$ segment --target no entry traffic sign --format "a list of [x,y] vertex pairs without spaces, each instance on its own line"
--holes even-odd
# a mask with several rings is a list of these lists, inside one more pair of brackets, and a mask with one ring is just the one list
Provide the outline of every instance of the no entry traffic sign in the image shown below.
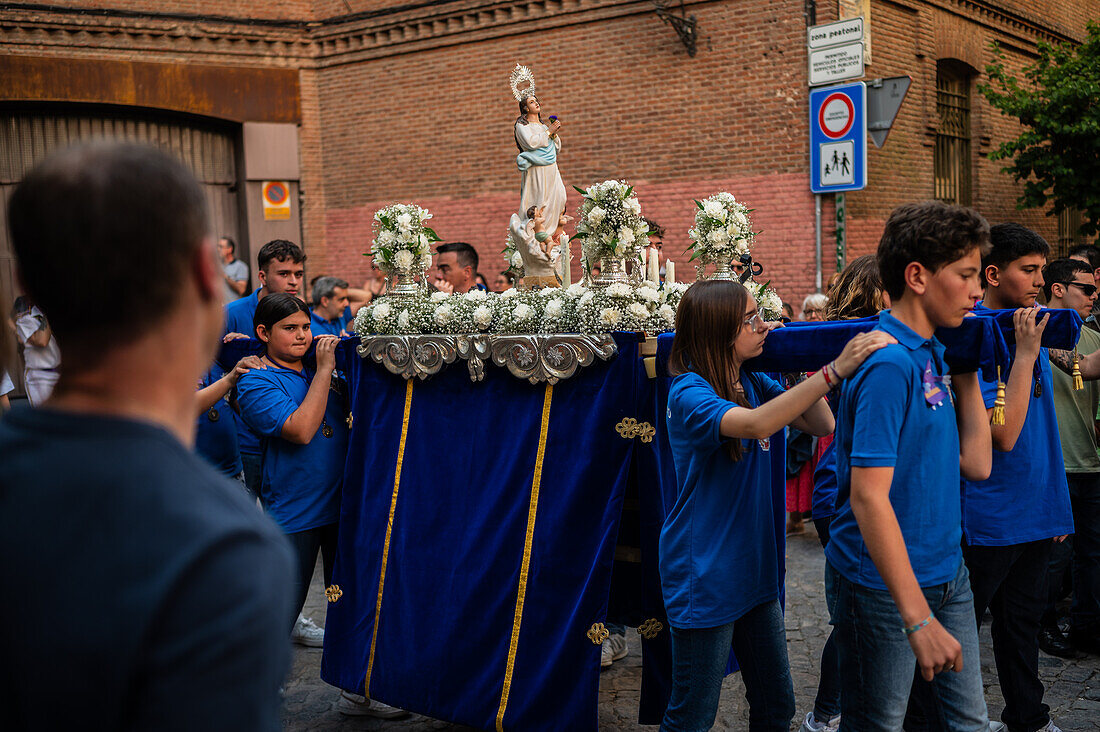
[[867,178],[867,142],[866,87],[862,81],[848,84],[815,89],[810,92],[810,186],[813,193],[842,192],[864,189]]

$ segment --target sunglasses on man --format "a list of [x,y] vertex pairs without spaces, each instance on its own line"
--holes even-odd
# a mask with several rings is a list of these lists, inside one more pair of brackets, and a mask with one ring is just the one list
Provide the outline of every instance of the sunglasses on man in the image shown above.
[[1065,286],[1077,286],[1086,297],[1091,297],[1096,293],[1098,288],[1095,284],[1090,284],[1073,281],[1056,282]]

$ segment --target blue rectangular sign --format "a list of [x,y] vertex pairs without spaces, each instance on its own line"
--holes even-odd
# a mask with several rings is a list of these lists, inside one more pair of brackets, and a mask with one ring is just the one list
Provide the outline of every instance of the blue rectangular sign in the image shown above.
[[810,188],[813,193],[831,193],[861,190],[867,186],[867,133],[866,88],[864,82],[854,82],[811,90],[809,107],[810,115]]

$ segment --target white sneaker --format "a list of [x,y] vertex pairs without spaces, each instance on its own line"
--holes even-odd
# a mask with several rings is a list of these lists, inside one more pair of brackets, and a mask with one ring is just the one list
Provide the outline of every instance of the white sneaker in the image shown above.
[[989,725],[989,732],[1004,732],[1007,728],[1002,722],[990,720]]
[[1060,728],[1056,726],[1052,719],[1048,719],[1048,723],[1042,728],[1036,731],[1039,732],[1063,732]]
[[368,699],[364,696],[352,694],[342,691],[337,704],[337,710],[342,714],[348,716],[368,716],[381,719],[397,719],[410,716],[410,712],[390,706],[376,700]]
[[806,715],[806,716],[798,732],[836,732],[839,730],[840,718],[840,714],[833,718],[826,723],[823,723],[817,720],[812,711]]
[[609,636],[602,645],[601,650],[601,668],[606,668],[611,666],[614,661],[624,658],[628,653],[627,643],[625,635],[616,633]]
[[291,640],[296,643],[303,646],[315,648],[322,648],[324,639],[324,629],[316,625],[312,620],[300,614],[291,633]]

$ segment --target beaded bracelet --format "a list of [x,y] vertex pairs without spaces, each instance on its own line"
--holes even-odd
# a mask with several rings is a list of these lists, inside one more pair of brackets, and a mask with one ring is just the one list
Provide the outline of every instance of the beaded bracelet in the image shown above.
[[904,627],[903,629],[904,633],[908,636],[928,626],[934,618],[934,614],[930,612],[929,616],[922,621],[912,626]]

